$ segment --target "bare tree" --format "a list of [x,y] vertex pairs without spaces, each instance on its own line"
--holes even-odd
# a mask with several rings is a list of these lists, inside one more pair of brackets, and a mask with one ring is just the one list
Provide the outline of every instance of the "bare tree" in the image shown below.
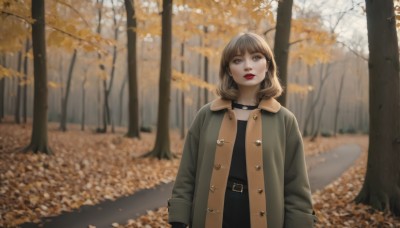
[[360,192],[356,198],[356,202],[370,205],[374,208],[380,210],[389,210],[395,215],[400,215],[400,137],[400,87],[399,64],[399,51],[393,0],[384,0],[378,1],[370,0],[366,0],[366,8],[369,51],[369,82],[370,86],[369,97],[369,103],[370,123],[368,156],[367,169],[364,183]]
[[46,59],[45,32],[45,4],[44,0],[32,0],[31,6],[32,12],[32,17],[34,21],[32,25],[32,41],[34,61],[34,91],[33,122],[31,140],[30,144],[23,151],[32,151],[35,153],[42,152],[40,153],[52,154],[51,150],[48,146],[47,126],[48,96],[47,78]]
[[[1,78],[0,79],[0,123],[4,117],[4,111],[5,107],[4,103],[5,93],[5,78],[3,77]],[[2,65],[5,66],[5,56],[3,53],[0,57],[2,58],[0,60]]]
[[128,131],[126,134],[127,137],[134,138],[140,138],[139,115],[139,100],[138,93],[137,70],[137,62],[136,37],[137,35],[135,30],[137,26],[135,11],[133,0],[125,0],[125,6],[127,14],[127,33],[128,65],[128,105],[129,109],[128,116]]
[[[208,82],[209,80],[209,60],[207,56],[204,56],[204,81]],[[205,87],[204,92],[204,102],[205,104],[208,103],[208,97],[209,93],[207,89]],[[206,26],[205,27],[204,25],[203,30],[206,37],[208,33],[208,27]]]
[[[183,89],[181,92],[181,107],[180,132],[180,138],[183,139],[184,139],[185,135],[185,93]],[[185,62],[184,58],[185,52],[185,45],[184,40],[181,44],[181,73],[183,74],[185,71]]]
[[[19,124],[20,124],[20,111],[21,101],[20,103],[21,97],[21,85],[20,87],[21,82],[21,78],[19,75],[17,78],[17,87],[16,98],[15,103],[16,103],[15,107],[14,118],[16,123]],[[22,51],[19,51],[18,56],[18,62],[17,71],[20,72],[22,71]]]
[[[336,101],[335,115],[334,120],[334,136],[338,135],[337,134],[338,117],[339,117],[340,106],[343,90],[344,80],[345,76],[345,72],[343,72],[342,76],[341,76],[339,88],[338,97]],[[345,66],[344,69],[346,69]]]
[[[321,94],[323,90],[324,84],[331,74],[329,71],[331,65],[329,62],[326,66],[324,63],[321,67],[319,86],[316,98],[313,100],[312,101],[310,108],[308,111],[308,114],[305,121],[303,135],[305,136],[309,135],[308,134],[307,130],[309,122],[313,116],[314,111],[321,97]],[[310,128],[313,129],[314,127]]]
[[285,0],[281,1],[278,1],[277,17],[275,38],[274,47],[274,53],[278,71],[278,74],[285,91],[278,99],[281,104],[285,106],[286,105],[287,89],[288,82],[287,75],[287,68],[289,52],[289,48],[290,44],[289,43],[291,23],[292,11],[293,0]]
[[24,66],[24,71],[23,69],[24,76],[23,95],[22,116],[23,114],[23,123],[26,123],[27,121],[27,88],[28,70],[28,54],[30,46],[30,40],[31,39],[27,38],[25,43],[25,47]]
[[170,149],[169,119],[169,114],[170,98],[171,90],[170,86],[171,82],[171,73],[172,51],[172,0],[163,0],[162,25],[162,37],[161,60],[160,74],[159,87],[159,93],[158,116],[157,129],[156,140],[155,145],[153,150],[149,152],[146,156],[156,157],[160,159],[171,159],[173,156]]
[[84,74],[82,84],[81,91],[82,89],[82,103],[81,120],[81,131],[84,131],[85,129],[85,110],[86,92],[87,74],[87,68],[84,69]]
[[74,49],[74,51],[71,60],[68,73],[67,82],[65,90],[65,93],[62,98],[61,110],[60,129],[60,130],[65,132],[67,129],[66,125],[67,125],[68,100],[69,98],[70,88],[73,74],[73,70],[76,62],[77,56],[77,49]]

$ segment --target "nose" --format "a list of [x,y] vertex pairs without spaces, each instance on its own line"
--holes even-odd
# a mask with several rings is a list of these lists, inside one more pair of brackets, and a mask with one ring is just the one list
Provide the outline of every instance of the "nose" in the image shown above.
[[252,65],[251,60],[247,59],[245,60],[244,69],[246,71],[248,71],[252,69]]

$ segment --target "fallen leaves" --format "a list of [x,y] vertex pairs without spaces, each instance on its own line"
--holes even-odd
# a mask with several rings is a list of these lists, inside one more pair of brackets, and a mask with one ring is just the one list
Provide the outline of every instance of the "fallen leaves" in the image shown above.
[[313,195],[314,207],[318,220],[316,227],[326,227],[330,226],[337,227],[400,227],[400,218],[393,217],[390,213],[386,213],[374,210],[370,207],[362,204],[356,204],[354,201],[362,186],[366,170],[367,154],[367,140],[355,139],[359,145],[361,145],[363,152],[362,156],[358,159],[356,163],[339,178],[335,181],[327,186],[322,191],[316,191]]
[[[354,203],[354,199],[360,190],[362,185],[366,169],[367,142],[367,138],[362,136],[347,136],[335,138],[331,141],[328,139],[321,139],[325,142],[321,144],[311,145],[315,150],[311,153],[306,151],[306,153],[311,154],[321,153],[322,151],[314,152],[321,148],[332,148],[332,146],[350,142],[357,143],[362,147],[363,151],[362,157],[358,160],[355,165],[345,172],[342,176],[322,190],[318,191],[313,194],[314,207],[318,220],[315,227],[346,227],[350,228],[379,227],[400,227],[400,218],[396,218],[390,214],[376,211],[365,205]],[[168,212],[166,206],[153,211],[134,220],[130,220],[126,225],[121,227],[129,228],[150,227],[169,227],[168,222]],[[307,140],[305,147],[309,146]],[[322,143],[320,141],[316,143]]]
[[147,211],[147,214],[140,217],[134,220],[129,220],[126,225],[122,226],[120,226],[120,228],[124,227],[125,228],[152,228],[156,227],[160,228],[171,227],[168,223],[168,210],[166,207],[162,207],[154,211]]
[[[70,211],[85,205],[93,205],[107,199],[113,200],[119,197],[129,195],[141,189],[151,188],[161,182],[166,183],[174,180],[179,163],[179,159],[168,161],[161,161],[157,159],[137,157],[152,149],[154,141],[154,134],[142,134],[142,140],[125,138],[122,131],[115,134],[94,134],[90,132],[81,132],[76,128],[64,133],[57,130],[56,124],[50,125],[49,136],[49,144],[56,154],[52,156],[19,152],[19,149],[28,144],[30,135],[30,127],[0,123],[0,227],[14,226],[26,222],[39,222],[39,218],[57,215],[65,211]],[[181,151],[183,142],[179,139],[179,135],[174,133],[170,135],[173,141],[171,150],[176,151]]]
[[[170,161],[147,158],[138,158],[143,154],[151,150],[154,143],[154,134],[142,134],[142,140],[123,138],[124,131],[120,131],[115,134],[96,134],[89,132],[80,132],[76,126],[66,133],[58,131],[56,124],[50,124],[49,137],[49,144],[56,154],[52,156],[17,152],[21,148],[27,145],[30,139],[30,126],[5,124],[3,122],[0,126],[0,227],[12,227],[27,222],[39,222],[40,218],[58,215],[65,211],[70,211],[85,205],[94,205],[106,199],[115,199],[119,197],[129,195],[141,189],[151,188],[160,183],[168,183],[175,179],[183,142],[175,132],[171,134],[171,150],[177,152],[178,158]],[[400,227],[400,222],[387,214],[374,211],[363,205],[354,204],[353,200],[361,187],[365,171],[366,136],[340,136],[336,138],[321,138],[314,142],[305,141],[306,154],[311,155],[321,153],[340,144],[355,140],[363,145],[364,155],[356,164],[336,181],[321,191],[317,191],[313,196],[315,209],[319,220],[316,227]],[[148,228],[159,227],[169,227],[167,221],[168,215],[167,208],[163,207],[132,220],[123,225],[115,223],[109,225],[113,227],[125,227],[129,228],[142,227]],[[92,224],[88,228],[96,228]]]

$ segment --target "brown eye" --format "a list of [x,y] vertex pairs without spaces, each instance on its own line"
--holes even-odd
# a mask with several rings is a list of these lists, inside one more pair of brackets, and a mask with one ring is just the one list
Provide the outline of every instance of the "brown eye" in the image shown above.
[[235,58],[237,59],[233,59],[232,62],[232,63],[237,64],[239,64],[242,60],[239,58]]
[[264,58],[263,57],[262,55],[254,55],[253,58],[254,61],[257,61]]

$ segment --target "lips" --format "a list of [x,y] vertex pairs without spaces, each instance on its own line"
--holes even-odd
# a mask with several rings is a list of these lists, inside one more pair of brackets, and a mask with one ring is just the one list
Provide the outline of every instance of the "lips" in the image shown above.
[[256,76],[252,74],[246,74],[244,77],[245,79],[250,80],[254,78]]

